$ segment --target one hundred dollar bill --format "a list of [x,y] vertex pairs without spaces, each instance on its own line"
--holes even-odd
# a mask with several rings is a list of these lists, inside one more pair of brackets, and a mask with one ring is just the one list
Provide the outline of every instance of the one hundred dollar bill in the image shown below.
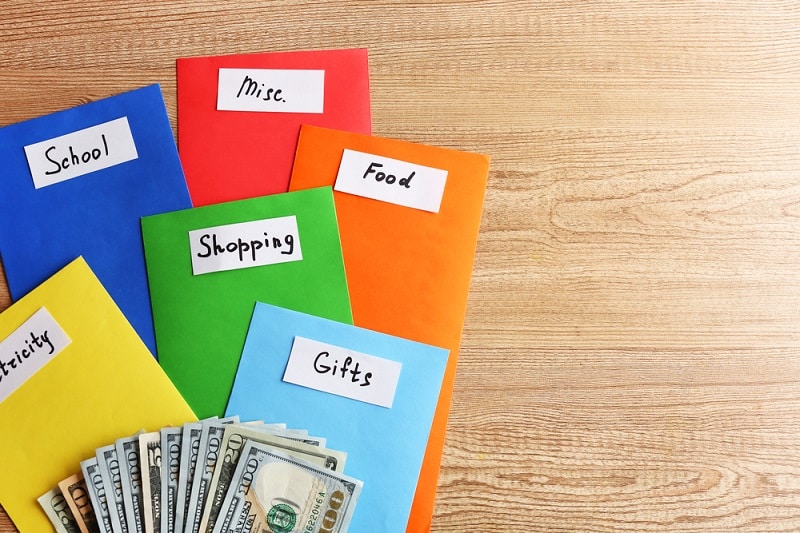
[[161,522],[160,529],[162,533],[175,533],[175,515],[177,498],[178,480],[180,472],[181,447],[183,427],[169,427],[160,429],[161,437],[162,465],[161,470]]
[[141,482],[142,490],[142,500],[143,520],[145,533],[160,533],[161,519],[161,438],[160,431],[141,434],[138,442],[142,476]]
[[191,483],[199,450],[200,438],[202,431],[202,422],[189,423],[184,424],[181,442],[180,474],[178,480],[178,488],[176,496],[175,527],[175,533],[183,533],[185,529],[185,522],[189,507]]
[[210,485],[209,494],[200,524],[200,532],[211,532],[216,524],[224,499],[229,488],[242,450],[246,441],[250,440],[275,448],[296,458],[302,459],[322,467],[339,472],[343,472],[347,454],[336,450],[331,450],[301,441],[295,440],[296,436],[289,434],[274,433],[257,430],[244,426],[233,425],[226,428],[223,436],[220,459],[214,472]]
[[265,423],[261,421],[249,421],[240,424],[254,429],[265,430],[280,430],[284,432],[297,434],[300,435],[308,435],[308,430],[302,429],[287,429],[285,423]]
[[363,485],[361,481],[292,457],[260,443],[247,441],[241,453],[231,486],[223,502],[220,514],[212,533],[285,533],[299,531],[306,533],[339,533],[347,530]]
[[68,505],[79,528],[82,533],[99,533],[96,517],[92,506],[84,479],[82,474],[78,473],[67,478],[59,483],[58,485]]
[[106,489],[99,470],[98,461],[96,457],[92,457],[89,459],[85,460],[80,463],[81,470],[86,484],[90,500],[96,516],[98,528],[101,533],[113,533],[111,526],[109,510],[107,502]]
[[96,455],[99,471],[106,489],[107,502],[109,510],[109,515],[112,531],[115,533],[128,533],[128,529],[122,490],[120,467],[115,446],[113,444],[96,449]]
[[79,533],[80,529],[60,489],[55,488],[38,498],[38,501],[53,525],[57,533]]
[[199,533],[199,528],[209,487],[215,466],[220,452],[225,426],[239,422],[239,417],[229,417],[213,421],[204,424],[202,430],[196,468],[195,467],[191,488],[189,510],[184,528],[184,533]]
[[139,434],[115,440],[115,446],[120,467],[120,472],[124,504],[129,533],[144,533],[141,476],[141,467],[138,448]]

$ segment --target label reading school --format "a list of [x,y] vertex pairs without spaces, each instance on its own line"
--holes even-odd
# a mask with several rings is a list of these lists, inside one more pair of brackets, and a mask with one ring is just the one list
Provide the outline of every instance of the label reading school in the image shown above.
[[24,149],[35,187],[38,189],[136,159],[138,155],[127,117],[120,118],[37,143],[25,146]]

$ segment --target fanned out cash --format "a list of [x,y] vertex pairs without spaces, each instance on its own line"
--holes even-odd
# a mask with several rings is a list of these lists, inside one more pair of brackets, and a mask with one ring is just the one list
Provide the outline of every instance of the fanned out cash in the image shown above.
[[76,465],[76,474],[60,482],[57,487],[40,497],[38,501],[58,533],[340,533],[347,532],[363,483],[343,473],[347,456],[345,452],[326,448],[324,437],[309,436],[307,430],[287,429],[285,424],[266,424],[261,421],[242,422],[236,417],[222,419],[214,418],[124,437],[97,449],[95,455]]
[[213,533],[232,532],[248,533],[271,532],[289,533],[293,531],[328,532],[346,531],[363,484],[359,481],[284,454],[267,445],[248,440],[243,449],[233,477],[232,484],[225,497]]

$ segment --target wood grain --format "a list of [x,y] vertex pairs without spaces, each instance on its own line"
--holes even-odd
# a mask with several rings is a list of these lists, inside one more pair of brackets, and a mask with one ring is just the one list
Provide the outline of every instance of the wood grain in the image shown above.
[[[160,82],[175,126],[175,57],[257,51],[351,47],[369,47],[374,133],[489,154],[493,157],[432,532],[532,531],[800,531],[800,115],[800,4],[790,1],[675,2],[472,0],[426,2],[360,1],[69,1],[32,3],[6,0],[0,20],[0,124],[4,125],[154,82]],[[0,310],[10,305],[6,288],[0,283]],[[0,531],[14,531],[3,515]]]

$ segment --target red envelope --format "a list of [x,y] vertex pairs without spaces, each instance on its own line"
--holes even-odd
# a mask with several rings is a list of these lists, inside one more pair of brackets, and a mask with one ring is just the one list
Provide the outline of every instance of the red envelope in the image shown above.
[[368,54],[366,49],[350,49],[181,58],[177,60],[177,112],[179,152],[193,205],[199,206],[278,193],[287,191],[301,124],[309,124],[367,134],[371,133],[368,63]]

